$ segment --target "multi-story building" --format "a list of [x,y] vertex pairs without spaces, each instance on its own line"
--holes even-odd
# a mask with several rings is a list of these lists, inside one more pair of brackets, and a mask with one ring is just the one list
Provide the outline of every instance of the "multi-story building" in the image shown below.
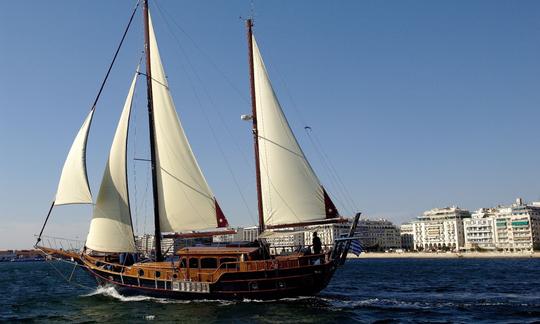
[[535,249],[540,249],[540,203],[525,204],[522,199],[518,198],[515,203],[509,206],[499,206],[495,208],[483,208],[474,213],[471,219],[464,220],[465,248],[469,250],[482,249],[513,251],[531,251]]
[[523,203],[522,199],[518,198],[515,204],[507,207],[499,207],[497,215],[495,216],[496,230],[496,247],[499,249],[513,251],[530,251],[540,249],[540,203],[536,202],[529,204]]
[[313,235],[314,232],[317,232],[317,235],[320,239],[323,247],[329,247],[333,246],[335,239],[348,235],[351,225],[351,221],[343,223],[336,223],[320,225],[307,226],[305,230],[304,237],[304,244],[307,246],[312,245]]
[[[154,239],[154,235],[148,234],[143,234],[135,237],[136,248],[142,253],[146,256],[150,256],[154,254],[154,245],[155,241]],[[171,255],[175,252],[176,248],[175,247],[175,243],[174,239],[170,238],[162,238],[161,243],[161,249],[163,255]]]
[[463,220],[464,234],[465,243],[464,248],[468,250],[484,249],[485,250],[492,250],[496,248],[496,242],[497,232],[495,224],[495,217],[498,213],[497,208],[481,208],[471,215],[471,218]]
[[384,219],[377,220],[361,219],[358,223],[355,234],[359,239],[364,249],[369,250],[381,250],[397,249],[401,248],[401,240],[399,228],[389,221]]
[[266,242],[270,245],[270,254],[279,254],[285,252],[291,252],[298,249],[305,247],[304,238],[304,230],[295,230],[291,228],[286,229],[273,231],[273,235],[266,237]]
[[213,236],[213,242],[237,242],[246,241],[251,242],[255,241],[258,237],[258,226],[252,226],[250,227],[238,227],[234,229],[236,233],[230,234],[217,235]]
[[252,227],[247,227],[243,228],[242,233],[242,241],[245,241],[252,242],[256,240],[258,238],[259,230],[258,226],[250,226]]
[[464,247],[464,242],[463,219],[471,217],[470,211],[455,207],[437,208],[424,212],[422,216],[419,216],[417,220],[412,222],[414,233],[414,246],[415,250],[458,250]]
[[401,248],[405,250],[410,251],[414,249],[414,229],[413,224],[409,223],[405,223],[400,226]]

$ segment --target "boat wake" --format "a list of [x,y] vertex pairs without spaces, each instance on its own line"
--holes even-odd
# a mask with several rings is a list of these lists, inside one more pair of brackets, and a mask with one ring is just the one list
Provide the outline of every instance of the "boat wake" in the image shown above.
[[95,291],[89,293],[82,296],[83,297],[89,297],[101,295],[107,297],[111,297],[120,301],[125,302],[135,302],[160,299],[146,296],[123,296],[116,290],[114,286],[98,286]]
[[344,311],[358,309],[378,309],[408,311],[425,311],[429,310],[460,307],[466,309],[478,307],[531,306],[536,307],[540,306],[539,304],[516,303],[500,301],[482,301],[470,302],[434,301],[430,302],[426,301],[403,300],[388,298],[359,298],[359,299],[336,295],[306,296],[268,300],[251,299],[235,300],[204,299],[190,300],[181,300],[153,297],[140,295],[132,296],[124,296],[117,291],[114,286],[102,286],[89,293],[80,297],[92,297],[99,296],[116,299],[121,302],[147,302],[163,304],[196,304],[205,303],[212,304],[219,307],[223,307],[247,304],[276,304],[283,303],[315,306],[333,311]]
[[122,302],[142,302],[147,301],[164,304],[178,304],[201,303],[215,303],[224,306],[234,304],[234,301],[220,300],[210,300],[206,299],[188,300],[182,300],[162,298],[153,297],[141,295],[129,296],[125,296],[118,292],[114,286],[99,286],[94,291],[87,294],[80,296],[83,297],[104,296],[105,297],[113,298]]
[[99,286],[93,291],[80,297],[88,297],[101,296],[115,299],[122,302],[142,302],[147,301],[164,304],[179,304],[202,303],[209,303],[218,304],[218,306],[224,306],[251,303],[265,303],[288,302],[298,302],[314,300],[327,301],[327,299],[319,297],[302,296],[298,297],[267,300],[254,299],[232,300],[208,299],[181,300],[164,298],[160,298],[141,295],[131,296],[125,296],[118,292],[114,286]]

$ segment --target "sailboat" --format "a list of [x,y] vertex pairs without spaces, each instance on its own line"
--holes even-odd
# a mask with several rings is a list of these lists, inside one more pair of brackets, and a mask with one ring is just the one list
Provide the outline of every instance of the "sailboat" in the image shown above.
[[[347,237],[336,240],[331,250],[317,254],[300,251],[287,255],[271,255],[265,239],[276,228],[298,228],[304,226],[349,221],[341,216],[307,160],[288,123],[274,91],[252,30],[253,24],[251,18],[246,21],[248,41],[252,114],[241,118],[252,121],[255,157],[259,220],[259,240],[250,244],[231,246],[197,246],[180,248],[172,260],[164,260],[161,244],[162,237],[199,237],[229,233],[229,223],[201,171],[178,117],[165,75],[148,6],[148,0],[142,0],[145,37],[145,73],[140,72],[138,67],[130,87],[111,146],[84,248],[77,252],[48,247],[42,244],[41,236],[54,207],[69,204],[93,204],[86,171],[86,145],[95,110],[97,99],[76,136],[64,164],[56,194],[36,244],[36,248],[53,257],[72,261],[93,276],[100,285],[113,285],[120,293],[184,299],[206,298],[232,299],[243,298],[268,299],[316,294],[327,286],[338,266],[344,263],[360,214],[356,214]],[[129,122],[134,91],[139,74],[145,76],[147,91],[155,234],[155,254],[151,260],[141,261],[135,242],[131,216],[127,174],[127,149]]]

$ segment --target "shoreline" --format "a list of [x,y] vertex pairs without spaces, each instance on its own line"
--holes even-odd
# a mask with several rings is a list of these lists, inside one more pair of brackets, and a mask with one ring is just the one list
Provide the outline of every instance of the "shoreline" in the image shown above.
[[383,259],[406,258],[431,259],[468,258],[476,259],[505,258],[540,258],[540,252],[512,252],[508,253],[500,252],[467,252],[457,253],[453,252],[449,253],[436,253],[414,252],[391,253],[377,252],[370,252],[368,253],[362,253],[358,256],[349,253],[347,257],[349,259]]

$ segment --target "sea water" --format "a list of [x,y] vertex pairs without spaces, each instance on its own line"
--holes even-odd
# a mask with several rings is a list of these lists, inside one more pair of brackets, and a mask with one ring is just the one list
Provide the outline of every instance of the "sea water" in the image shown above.
[[[410,323],[433,322],[484,322],[531,323],[540,320],[540,259],[359,259],[348,261],[344,267],[337,271],[329,286],[317,296],[292,298],[269,301],[253,300],[232,301],[214,300],[183,301],[141,296],[123,296],[111,287],[96,287],[96,281],[80,270],[72,271],[72,265],[56,262],[0,263],[0,321],[79,322],[91,322],[114,323],[119,322],[176,321],[181,322],[274,323],[399,322]],[[66,282],[71,275],[71,283]]]

